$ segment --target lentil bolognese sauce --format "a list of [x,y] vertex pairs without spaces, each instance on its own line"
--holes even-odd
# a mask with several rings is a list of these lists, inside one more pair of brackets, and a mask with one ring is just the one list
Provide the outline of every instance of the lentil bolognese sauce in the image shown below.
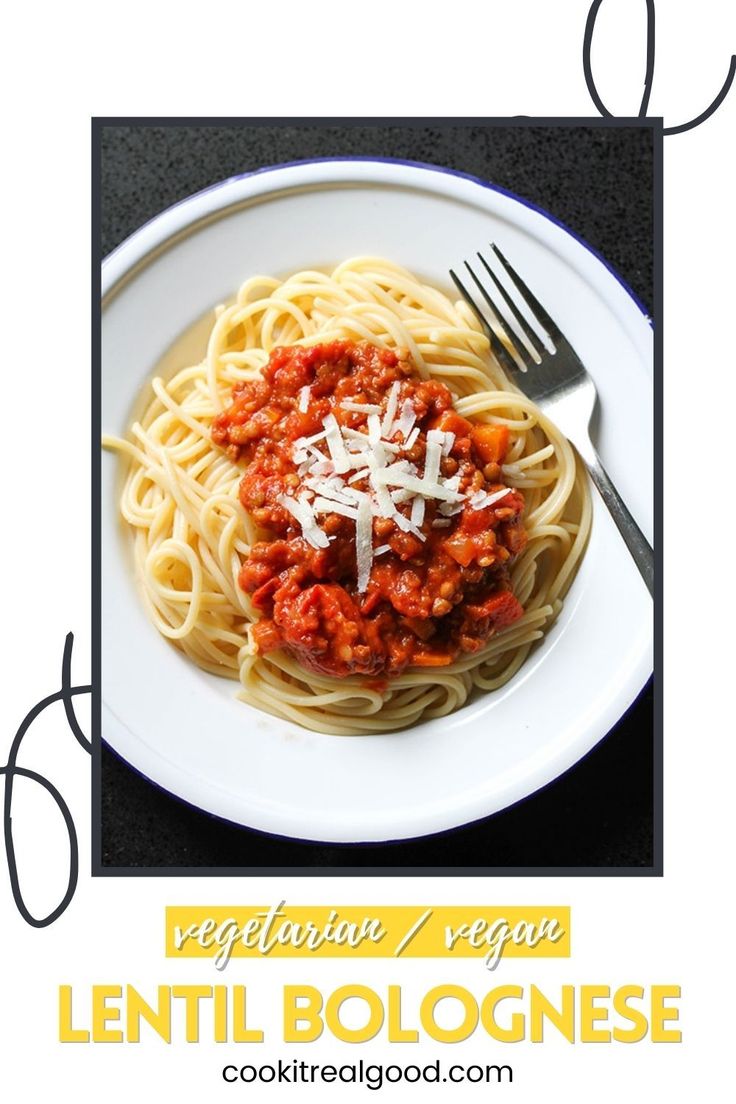
[[276,347],[259,380],[235,384],[231,404],[213,421],[212,438],[234,461],[248,464],[239,489],[240,502],[272,538],[254,543],[238,577],[262,617],[251,630],[255,647],[262,652],[285,646],[307,668],[333,676],[395,674],[410,666],[447,666],[461,653],[477,653],[492,635],[524,614],[511,590],[508,567],[528,541],[522,522],[523,494],[504,485],[500,474],[510,438],[507,427],[472,423],[455,412],[451,393],[444,383],[420,378],[406,351],[340,340],[325,345]]
[[361,256],[340,263],[332,272],[300,271],[283,280],[256,275],[244,283],[231,304],[217,308],[202,361],[183,364],[171,377],[153,379],[144,412],[126,438],[102,438],[129,461],[119,509],[132,534],[135,577],[149,618],[159,633],[204,671],[238,680],[238,696],[251,706],[308,728],[337,735],[389,732],[458,710],[474,692],[494,691],[512,679],[559,613],[585,547],[592,517],[587,477],[564,434],[506,378],[471,310],[388,260]]

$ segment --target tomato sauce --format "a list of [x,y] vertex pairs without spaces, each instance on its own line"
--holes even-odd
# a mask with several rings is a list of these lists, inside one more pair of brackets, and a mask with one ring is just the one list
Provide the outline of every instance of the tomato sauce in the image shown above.
[[338,513],[321,514],[320,526],[330,539],[327,548],[315,548],[305,539],[297,519],[277,500],[298,492],[302,481],[293,455],[296,440],[319,434],[329,414],[345,429],[366,432],[366,414],[341,408],[343,401],[385,407],[392,385],[399,383],[399,405],[410,399],[419,432],[406,450],[401,432],[395,434],[396,456],[422,468],[430,429],[454,434],[453,446],[441,460],[441,476],[459,478],[459,492],[469,496],[503,490],[501,467],[509,444],[506,427],[472,423],[454,411],[451,391],[440,381],[422,379],[406,355],[364,343],[338,341],[309,347],[293,346],[274,349],[260,379],[235,385],[230,406],[213,421],[212,438],[234,461],[246,463],[238,496],[266,537],[253,545],[242,566],[238,581],[262,616],[252,632],[259,651],[286,648],[308,669],[339,677],[356,674],[373,677],[392,676],[409,667],[441,667],[482,648],[494,632],[518,619],[524,611],[510,588],[508,567],[526,545],[523,493],[513,489],[496,502],[474,510],[468,502],[449,520],[438,513],[439,503],[427,500],[421,528],[424,540],[385,517],[373,517],[374,558],[367,589],[359,594],[357,586],[355,521]]

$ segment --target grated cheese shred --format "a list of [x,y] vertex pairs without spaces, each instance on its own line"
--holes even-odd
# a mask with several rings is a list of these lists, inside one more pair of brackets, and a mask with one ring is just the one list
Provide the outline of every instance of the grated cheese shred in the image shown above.
[[[424,525],[427,502],[435,501],[438,511],[431,523],[433,529],[447,528],[467,504],[472,510],[485,509],[511,492],[509,486],[493,493],[478,491],[469,496],[459,492],[460,475],[444,479],[440,473],[442,459],[450,455],[455,441],[454,433],[428,430],[423,471],[405,459],[397,459],[395,454],[412,449],[420,434],[412,401],[405,398],[399,411],[400,382],[393,383],[383,409],[377,404],[342,401],[339,409],[365,415],[366,422],[361,431],[340,425],[333,412],[325,416],[323,432],[294,441],[292,455],[304,486],[298,497],[283,494],[276,500],[296,519],[306,541],[315,548],[328,548],[330,540],[317,522],[320,515],[335,513],[355,522],[357,585],[360,594],[367,590],[374,558],[391,550],[390,543],[373,547],[373,517],[391,519],[397,528],[425,541]],[[311,395],[309,386],[299,392],[299,410],[306,413]],[[364,480],[369,490],[360,490],[352,485]],[[408,507],[408,516],[397,508],[405,503]],[[403,445],[390,440],[400,433]],[[328,453],[315,446],[324,440]]]

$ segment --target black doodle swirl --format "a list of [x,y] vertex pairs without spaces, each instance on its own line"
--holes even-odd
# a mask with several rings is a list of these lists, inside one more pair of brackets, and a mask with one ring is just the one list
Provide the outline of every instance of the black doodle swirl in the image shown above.
[[[63,703],[67,723],[76,740],[85,751],[91,753],[92,745],[82,732],[74,710],[73,697],[91,692],[92,687],[88,685],[75,687],[71,685],[71,664],[74,634],[70,633],[66,637],[62,663],[61,688],[36,704],[21,722],[13,740],[7,762],[0,770],[5,779],[3,822],[5,848],[12,894],[17,908],[24,920],[33,927],[41,928],[52,924],[65,910],[73,898],[77,883],[79,862],[77,834],[71,813],[61,794],[51,782],[39,773],[17,765],[17,758],[24,738],[34,722],[47,707],[59,701]],[[12,806],[15,777],[26,778],[40,785],[52,797],[63,817],[68,836],[70,850],[68,883],[62,901],[45,917],[35,917],[26,906],[20,885],[12,827]]]
[[[596,20],[603,0],[593,0],[587,17],[583,47],[583,65],[585,78],[589,93],[597,110],[602,116],[612,118],[616,117],[605,106],[597,89],[592,72],[591,55],[592,41]],[[654,78],[655,58],[655,7],[654,0],[645,0],[647,15],[647,41],[644,89],[638,115],[646,118]],[[693,129],[710,118],[721,105],[729,91],[736,75],[736,56],[731,55],[727,76],[717,96],[703,112],[689,121],[676,126],[664,127],[662,132],[666,135],[679,134]]]

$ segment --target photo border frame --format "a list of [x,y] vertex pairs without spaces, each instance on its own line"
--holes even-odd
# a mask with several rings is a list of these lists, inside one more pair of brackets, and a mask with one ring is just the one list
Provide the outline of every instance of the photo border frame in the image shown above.
[[[664,874],[663,849],[662,559],[663,457],[663,346],[662,323],[663,289],[663,119],[659,117],[540,116],[412,117],[296,117],[92,117],[91,122],[91,473],[92,513],[91,588],[92,695],[91,877],[435,877],[660,877]],[[654,470],[653,474],[655,575],[653,688],[654,696],[653,777],[653,859],[649,867],[560,866],[349,866],[157,866],[153,867],[113,866],[102,863],[101,816],[102,785],[101,776],[102,723],[101,716],[101,413],[101,198],[102,130],[113,127],[260,127],[349,127],[391,126],[408,128],[478,126],[517,128],[531,127],[644,128],[653,132],[653,253],[654,269],[652,314],[654,337]],[[339,844],[348,855],[351,849],[378,844]],[[246,829],[270,839],[269,834],[244,825]],[[597,250],[582,242],[598,256]]]

